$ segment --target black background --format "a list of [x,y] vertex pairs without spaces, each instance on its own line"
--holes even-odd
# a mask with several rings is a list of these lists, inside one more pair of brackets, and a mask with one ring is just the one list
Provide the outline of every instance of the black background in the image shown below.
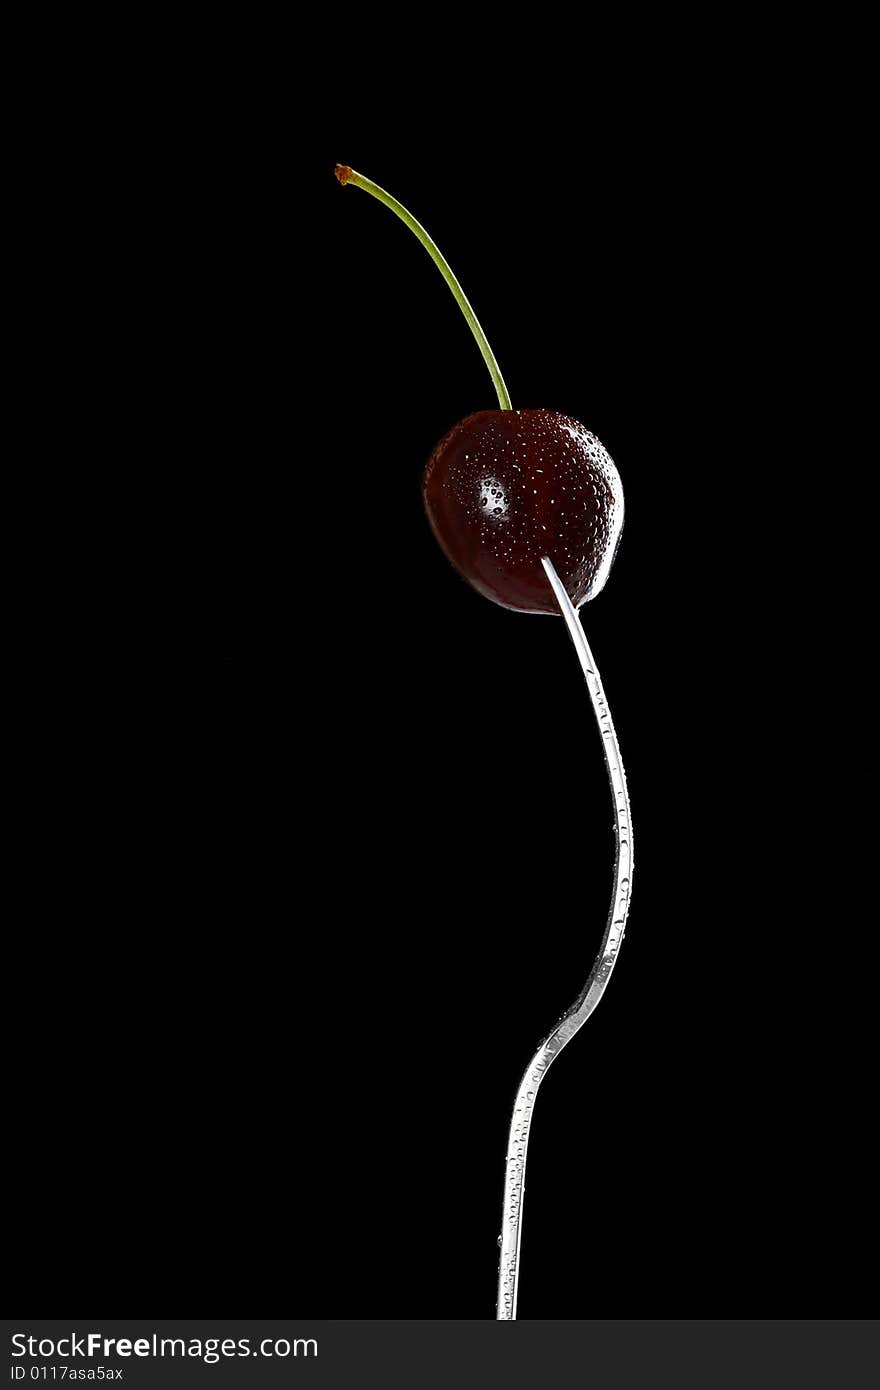
[[114,270],[97,306],[103,411],[94,505],[84,501],[75,590],[52,675],[52,757],[37,801],[53,837],[34,889],[46,903],[13,971],[22,1108],[16,1135],[24,1283],[42,1298],[94,1295],[111,1311],[295,1311],[309,1317],[492,1317],[507,1126],[517,1082],[536,1045],[584,982],[603,928],[612,874],[611,808],[598,735],[562,621],[509,613],[480,599],[450,570],[421,512],[420,474],[433,444],[463,415],[495,404],[490,379],[454,303],[422,249],[387,209],[332,176],[341,159],[393,191],[436,236],[489,335],[516,406],[546,406],[577,416],[606,443],[624,480],[627,524],[607,589],[582,614],[615,717],[632,800],[636,854],[631,917],[619,965],[600,1009],[551,1071],[541,1091],[530,1148],[520,1299],[522,1318],[860,1311],[844,1236],[862,1208],[866,1182],[849,1025],[819,1008],[828,944],[789,895],[810,867],[791,858],[780,744],[797,713],[784,694],[788,576],[774,505],[792,484],[764,374],[778,325],[768,257],[780,177],[757,158],[754,133],[669,92],[592,106],[579,122],[534,121],[528,140],[414,133],[361,119],[297,118],[273,92],[132,130],[139,179],[116,172],[101,246]]

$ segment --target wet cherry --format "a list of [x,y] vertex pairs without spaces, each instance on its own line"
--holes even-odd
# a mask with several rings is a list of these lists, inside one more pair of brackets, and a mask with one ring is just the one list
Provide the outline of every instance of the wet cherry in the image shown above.
[[459,422],[433,450],[425,471],[423,489],[425,507],[436,538],[454,566],[482,595],[512,610],[560,615],[540,560],[549,556],[576,608],[599,593],[607,579],[623,523],[623,491],[615,465],[598,439],[576,420],[546,409],[480,411]]
[[439,268],[472,331],[492,377],[501,409],[480,411],[460,421],[432,451],[423,480],[423,500],[434,534],[449,559],[469,583],[488,599],[516,611],[559,614],[560,608],[541,560],[547,557],[575,608],[597,595],[605,585],[621,532],[624,511],[622,485],[613,460],[596,437],[574,418],[544,409],[514,410],[494,354],[468,300],[435,243],[405,207],[378,185],[345,165],[335,166],[340,184],[360,187],[385,204],[410,228]]

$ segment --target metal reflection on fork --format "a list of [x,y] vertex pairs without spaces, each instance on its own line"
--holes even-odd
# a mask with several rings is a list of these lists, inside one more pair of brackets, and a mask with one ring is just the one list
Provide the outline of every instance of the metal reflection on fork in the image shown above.
[[616,961],[626,924],[633,868],[633,852],[630,813],[625,774],[603,687],[577,612],[550,559],[545,557],[542,562],[581,664],[601,736],[614,801],[616,852],[613,896],[602,945],[583,990],[546,1039],[541,1043],[522,1079],[514,1105],[508,1145],[503,1207],[497,1312],[497,1320],[516,1319],[517,1285],[528,1138],[538,1088],[551,1063],[592,1013],[603,994]]

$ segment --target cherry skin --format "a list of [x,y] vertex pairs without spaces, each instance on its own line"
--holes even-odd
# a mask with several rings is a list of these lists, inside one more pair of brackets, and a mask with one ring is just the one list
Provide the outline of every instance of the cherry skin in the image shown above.
[[435,537],[456,569],[481,594],[502,606],[516,611],[559,615],[559,608],[540,560],[549,556],[576,608],[598,594],[606,582],[620,536],[624,511],[622,485],[613,460],[596,437],[576,420],[551,410],[482,410],[463,419],[435,447],[426,466],[423,482],[423,500]]

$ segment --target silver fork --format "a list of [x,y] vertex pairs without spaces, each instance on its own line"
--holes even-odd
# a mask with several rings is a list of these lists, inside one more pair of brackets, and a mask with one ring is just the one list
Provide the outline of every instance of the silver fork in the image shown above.
[[517,1285],[528,1140],[537,1090],[552,1061],[586,1021],[602,997],[616,961],[626,924],[633,870],[633,853],[630,810],[624,769],[601,680],[575,608],[550,559],[545,557],[542,562],[581,664],[602,739],[614,803],[616,842],[614,892],[602,945],[583,990],[561,1020],[540,1045],[522,1079],[514,1105],[509,1137],[503,1207],[497,1312],[497,1320],[515,1320],[517,1304]]

